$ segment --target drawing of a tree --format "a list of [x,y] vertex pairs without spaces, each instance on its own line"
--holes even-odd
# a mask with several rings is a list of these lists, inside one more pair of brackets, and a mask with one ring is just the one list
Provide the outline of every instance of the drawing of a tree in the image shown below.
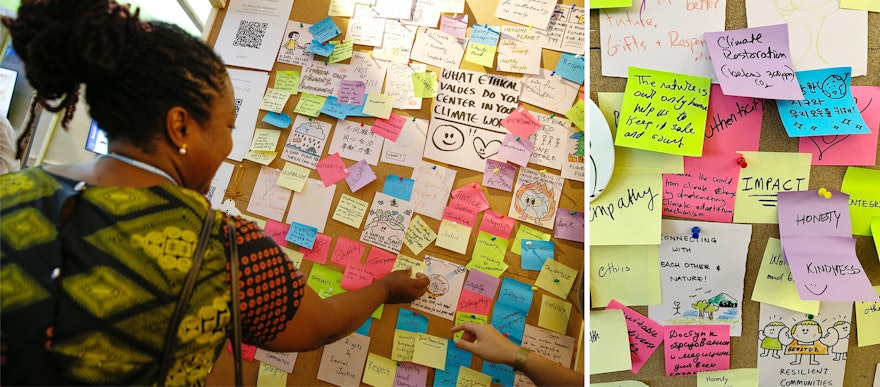
[[719,309],[719,307],[713,304],[709,304],[704,307],[704,311],[709,314],[708,315],[709,320],[713,320],[713,313]]
[[697,310],[699,314],[699,318],[702,319],[704,318],[704,308],[709,304],[704,300],[700,300],[691,305],[693,308]]

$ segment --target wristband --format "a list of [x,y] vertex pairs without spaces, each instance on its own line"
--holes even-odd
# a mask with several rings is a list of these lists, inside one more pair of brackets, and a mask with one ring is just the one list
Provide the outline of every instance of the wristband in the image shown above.
[[525,366],[525,363],[529,353],[532,352],[528,348],[520,347],[518,351],[514,361],[512,365],[513,369],[516,371],[522,372]]

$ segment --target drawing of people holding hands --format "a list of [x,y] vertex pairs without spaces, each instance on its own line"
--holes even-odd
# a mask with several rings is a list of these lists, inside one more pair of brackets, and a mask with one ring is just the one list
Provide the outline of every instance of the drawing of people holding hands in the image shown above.
[[760,347],[764,350],[759,356],[764,357],[771,355],[775,358],[779,359],[780,357],[779,353],[782,349],[782,344],[780,340],[780,335],[788,329],[785,324],[779,321],[773,321],[765,326],[759,333],[759,339],[761,340]]
[[833,360],[837,361],[840,360],[846,360],[846,356],[848,349],[849,340],[851,325],[849,322],[839,321],[834,323],[832,327],[828,329],[829,331],[833,330],[837,331],[839,339],[835,344],[831,346],[831,351],[835,356]]
[[819,323],[810,319],[801,321],[797,323],[788,331],[784,331],[779,338],[781,343],[786,346],[785,355],[795,355],[795,360],[790,363],[792,365],[797,365],[801,364],[803,355],[809,355],[809,365],[817,365],[821,364],[816,360],[816,355],[827,355],[829,351],[829,347],[833,347],[839,341],[839,335],[837,329],[831,329],[827,330],[826,335],[822,337],[822,328]]

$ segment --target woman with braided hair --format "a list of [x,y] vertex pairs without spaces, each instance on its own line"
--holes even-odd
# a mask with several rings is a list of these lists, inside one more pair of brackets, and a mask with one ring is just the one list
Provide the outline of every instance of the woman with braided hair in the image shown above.
[[[137,13],[111,0],[24,0],[16,18],[3,18],[40,106],[62,115],[65,128],[73,114],[82,84],[90,114],[107,133],[110,154],[87,163],[30,168],[0,176],[0,318],[2,334],[2,385],[158,384],[163,385],[202,385],[231,333],[231,312],[240,311],[243,342],[274,351],[307,351],[348,335],[361,325],[381,303],[408,303],[424,293],[429,282],[423,274],[411,279],[408,271],[394,271],[362,289],[322,299],[304,283],[303,276],[270,237],[253,222],[211,211],[204,195],[216,170],[232,148],[235,113],[233,91],[224,63],[208,46],[171,24],[141,21]],[[195,284],[188,299],[180,296],[190,272]],[[235,262],[240,271],[234,280],[230,270]],[[203,240],[205,254],[195,254]],[[229,288],[241,288],[233,297]]]

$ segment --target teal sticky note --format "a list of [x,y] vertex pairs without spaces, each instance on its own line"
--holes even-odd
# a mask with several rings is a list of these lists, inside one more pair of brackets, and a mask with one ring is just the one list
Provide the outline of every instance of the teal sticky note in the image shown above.
[[527,313],[510,306],[497,302],[493,308],[492,316],[490,320],[490,324],[503,334],[509,334],[508,339],[513,339],[522,340]]
[[472,27],[472,31],[469,38],[469,42],[477,43],[492,46],[497,46],[500,36],[500,31],[498,27],[492,27],[485,25],[474,24]]
[[329,16],[308,28],[315,40],[316,40],[320,43],[332,39],[341,34],[341,31],[333,21]]
[[411,195],[414,185],[414,180],[412,179],[394,175],[387,175],[382,192],[390,196],[406,201],[410,201]]
[[290,126],[292,122],[292,118],[285,113],[278,113],[269,111],[264,117],[262,121],[269,124],[282,129],[286,129]]
[[317,228],[296,222],[293,222],[290,227],[286,236],[285,240],[308,249],[312,249],[318,233]]
[[335,48],[335,44],[326,43],[322,43],[316,40],[312,40],[308,47],[308,51],[315,54],[323,56],[329,56],[333,52]]
[[396,325],[396,329],[401,330],[419,333],[427,333],[428,322],[428,318],[424,315],[418,312],[404,308],[400,308],[398,312],[398,316]]
[[504,277],[496,305],[501,304],[508,305],[527,314],[530,310],[534,291],[532,290],[532,286],[523,282],[512,279],[508,277]]
[[521,268],[525,270],[533,270],[538,271],[542,270],[545,260],[554,258],[555,246],[554,242],[550,241],[522,239],[521,242]]
[[585,55],[577,55],[569,53],[563,53],[558,61],[554,72],[564,78],[578,84],[583,84],[585,77]]
[[371,317],[372,318],[367,318],[367,320],[354,332],[365,336],[369,336],[369,332],[373,318]]
[[505,365],[496,363],[492,363],[484,361],[481,372],[492,377],[492,383],[504,386],[514,386],[514,372],[512,367]]
[[362,106],[343,104],[339,103],[338,98],[334,96],[328,96],[324,105],[321,109],[321,113],[325,114],[338,119],[344,119],[349,116],[362,116]]

